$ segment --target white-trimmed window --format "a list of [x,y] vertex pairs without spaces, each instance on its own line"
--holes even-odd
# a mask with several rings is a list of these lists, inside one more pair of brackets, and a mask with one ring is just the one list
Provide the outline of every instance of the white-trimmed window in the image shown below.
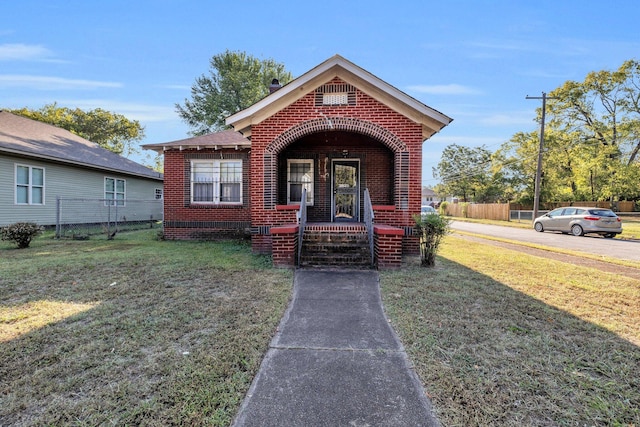
[[156,188],[154,194],[154,199],[157,200],[162,200],[163,198],[163,189],[161,188]]
[[105,177],[105,206],[125,206],[126,194],[126,181],[123,179],[119,179],[115,178]]
[[242,160],[193,160],[191,163],[191,203],[214,204],[242,204]]
[[15,203],[18,204],[43,205],[45,201],[45,197],[44,193],[45,189],[45,172],[44,168],[15,164]]
[[314,199],[313,189],[314,187],[314,182],[313,159],[289,159],[287,162],[287,177],[288,181],[287,190],[287,200],[288,204],[300,203],[303,189],[307,189],[307,205],[313,205]]

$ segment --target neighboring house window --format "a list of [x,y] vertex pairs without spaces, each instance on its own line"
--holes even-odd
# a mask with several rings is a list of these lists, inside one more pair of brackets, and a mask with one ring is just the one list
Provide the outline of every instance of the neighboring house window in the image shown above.
[[313,205],[314,200],[313,195],[314,181],[313,160],[301,159],[289,159],[287,162],[288,177],[287,196],[287,200],[289,204],[296,203],[300,203],[303,189],[307,189],[307,205]]
[[16,165],[15,172],[15,177],[16,189],[15,200],[16,204],[31,204],[40,205],[44,204],[44,168],[34,167],[23,165]]
[[218,204],[242,204],[242,161],[238,160],[195,160],[191,162],[191,202],[195,203]]
[[163,198],[163,189],[159,188],[156,188],[155,191],[155,199],[158,200],[162,200]]
[[105,206],[111,205],[112,206],[125,206],[126,193],[125,191],[126,187],[126,180],[113,178],[105,177]]

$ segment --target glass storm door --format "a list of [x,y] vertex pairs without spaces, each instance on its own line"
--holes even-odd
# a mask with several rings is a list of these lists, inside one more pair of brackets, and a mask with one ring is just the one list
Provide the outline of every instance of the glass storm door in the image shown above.
[[333,212],[332,221],[359,221],[359,162],[356,160],[335,160],[332,165],[332,183],[333,189],[332,208]]

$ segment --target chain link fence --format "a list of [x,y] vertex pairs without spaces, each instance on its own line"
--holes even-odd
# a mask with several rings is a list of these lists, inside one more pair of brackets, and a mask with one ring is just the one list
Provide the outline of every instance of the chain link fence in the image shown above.
[[68,198],[56,198],[56,225],[55,234],[56,238],[86,239],[93,235],[105,235],[109,238],[113,238],[118,231],[137,230],[147,228],[161,228],[163,216],[163,200],[159,199],[145,200],[134,200],[128,199],[124,200],[102,199]]

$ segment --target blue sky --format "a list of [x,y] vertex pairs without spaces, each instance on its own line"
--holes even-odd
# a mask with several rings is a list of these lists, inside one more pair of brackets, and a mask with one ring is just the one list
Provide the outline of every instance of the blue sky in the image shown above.
[[[228,49],[246,52],[262,59],[271,58],[282,63],[297,77],[337,53],[406,93],[453,118],[454,122],[424,144],[423,185],[436,185],[431,172],[446,145],[482,146],[494,151],[517,132],[536,130],[535,111],[541,102],[525,99],[557,88],[568,80],[582,81],[589,71],[617,69],[626,59],[640,59],[640,39],[637,28],[640,12],[637,0],[617,0],[608,5],[596,0],[553,0],[523,1],[511,0],[387,1],[367,0],[279,1],[113,0],[95,1],[77,0],[21,0],[0,4],[0,108],[39,108],[53,101],[64,107],[88,109],[101,108],[141,121],[147,135],[143,143],[168,142],[186,137],[189,129],[177,116],[174,105],[190,97],[190,87],[198,76],[209,73],[209,58]],[[131,158],[141,162],[152,153],[144,152]]]

